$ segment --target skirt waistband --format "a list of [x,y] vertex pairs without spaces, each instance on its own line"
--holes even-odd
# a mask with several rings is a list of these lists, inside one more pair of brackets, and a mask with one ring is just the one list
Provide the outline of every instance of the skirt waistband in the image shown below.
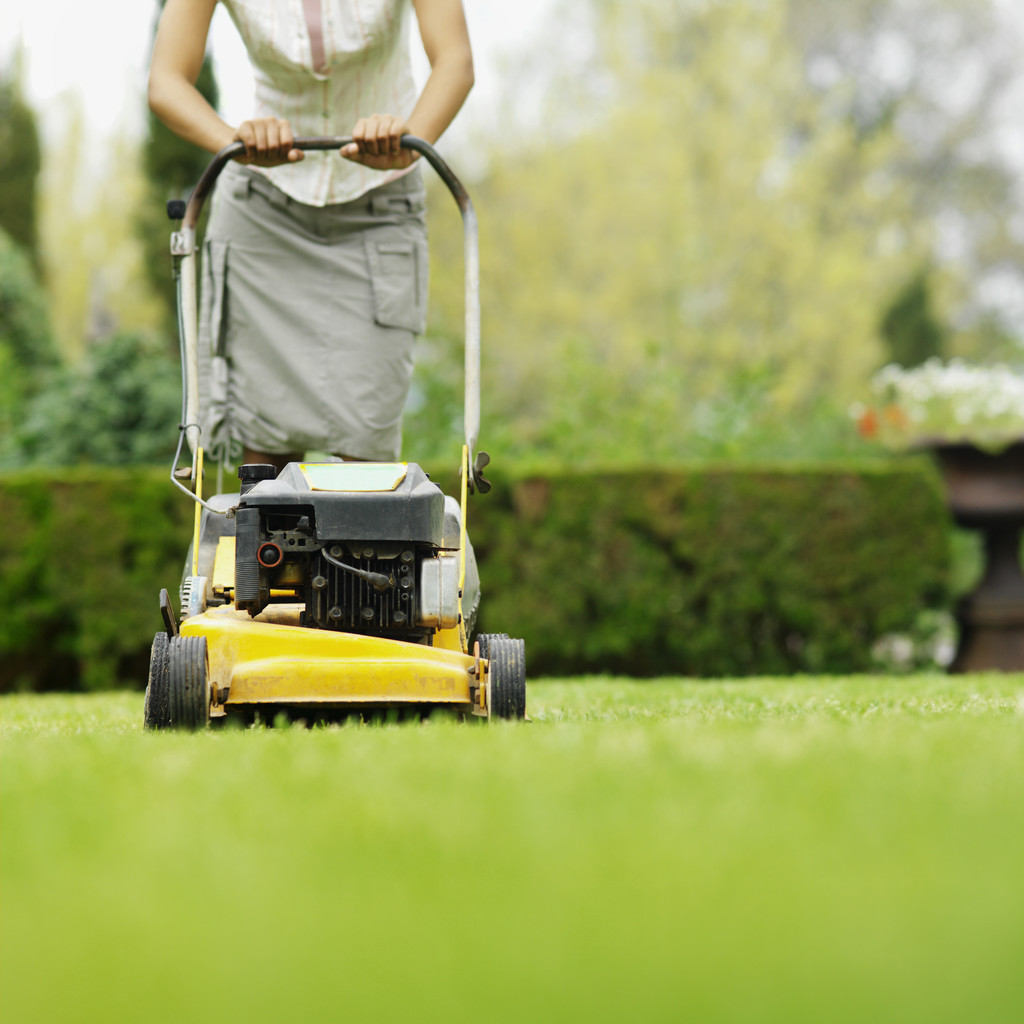
[[214,196],[208,235],[243,245],[262,247],[275,230],[292,231],[315,242],[331,244],[361,232],[385,226],[417,225],[419,230],[425,232],[426,193],[419,168],[354,200],[320,207],[303,203],[290,197],[261,175],[245,166],[229,166],[222,174]]
[[244,199],[254,192],[273,205],[283,209],[316,211],[318,215],[328,217],[339,215],[343,216],[348,212],[368,212],[378,214],[416,209],[425,199],[425,189],[420,166],[414,167],[408,172],[352,200],[320,207],[304,203],[286,194],[256,169],[232,161],[222,172],[221,181],[236,199]]

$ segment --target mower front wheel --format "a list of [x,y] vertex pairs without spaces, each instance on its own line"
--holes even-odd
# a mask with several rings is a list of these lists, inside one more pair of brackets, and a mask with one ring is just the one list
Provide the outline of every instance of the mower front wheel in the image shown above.
[[524,719],[526,714],[526,677],[525,642],[521,639],[511,638],[504,634],[492,634],[480,636],[480,655],[488,659],[488,704],[490,717],[504,719]]
[[177,636],[170,639],[168,646],[168,702],[170,727],[188,730],[198,730],[206,727],[210,719],[211,696],[206,637],[200,636]]
[[152,644],[148,678],[144,706],[144,727],[148,729],[161,729],[170,727],[169,708],[168,704],[169,692],[168,649],[170,638],[166,632],[161,631],[156,634]]

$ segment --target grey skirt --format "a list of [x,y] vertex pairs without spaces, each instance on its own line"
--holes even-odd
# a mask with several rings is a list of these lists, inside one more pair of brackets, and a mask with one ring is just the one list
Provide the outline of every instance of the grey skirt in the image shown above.
[[234,163],[224,170],[215,192],[203,250],[199,320],[200,400],[203,443],[214,459],[237,459],[242,446],[272,454],[313,450],[372,460],[392,460],[400,454],[402,412],[410,387],[415,336],[425,328],[428,276],[424,189],[419,168],[351,202],[320,208],[294,201],[256,172]]

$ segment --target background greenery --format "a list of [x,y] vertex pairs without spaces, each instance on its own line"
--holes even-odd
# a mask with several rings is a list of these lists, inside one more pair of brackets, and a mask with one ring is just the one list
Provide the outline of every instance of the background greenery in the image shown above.
[[[1019,36],[1000,22],[998,5],[958,0],[677,4],[644,1],[563,4],[559,33],[538,40],[527,71],[549,77],[541,117],[516,120],[514,103],[496,119],[494,159],[473,189],[482,215],[486,443],[517,457],[540,450],[569,459],[779,458],[846,454],[857,446],[845,417],[849,404],[865,394],[870,373],[892,358],[909,363],[937,353],[1020,359],[1013,309],[1000,314],[992,299],[994,286],[1019,286],[1018,178],[1003,151],[1014,83],[1022,66]],[[458,408],[457,374],[444,375],[458,343],[461,308],[458,226],[443,201],[433,204],[434,328],[420,359],[422,373],[448,400],[429,390],[408,439],[414,452],[429,435],[437,407]]]
[[537,1020],[1015,1022],[1024,1008],[1022,890],[1024,770],[1022,679],[1014,676],[696,683],[600,681],[531,685],[529,725],[490,727],[433,722],[420,726],[151,735],[141,733],[141,695],[4,698],[0,704],[4,790],[4,1018],[14,1024],[101,1018],[120,1021]]
[[[867,465],[768,468],[688,466],[610,471],[498,470],[493,493],[472,500],[469,525],[484,577],[480,631],[508,633],[526,640],[531,673],[617,672],[637,676],[676,674],[723,676],[776,672],[862,671],[878,667],[878,648],[890,635],[907,635],[913,644],[901,667],[935,665],[933,617],[952,603],[950,532],[934,477],[922,469]],[[176,596],[192,526],[192,507],[159,470],[76,470],[60,475],[28,470],[0,481],[0,518],[17,542],[0,549],[0,650],[0,689],[72,690],[144,685],[153,633],[162,628],[156,599],[161,586]],[[457,494],[443,471],[434,477]]]
[[472,539],[484,570],[480,630],[525,637],[532,669],[544,673],[614,672],[639,677],[672,673],[703,676],[862,671],[875,667],[872,648],[888,633],[914,633],[922,609],[948,609],[951,602],[949,537],[941,495],[928,473],[869,466],[740,467],[699,465],[670,469],[501,475],[499,490],[472,505]]
[[[818,4],[805,0],[665,4],[656,0],[578,0],[557,6],[507,71],[508,89],[462,149],[446,138],[441,148],[468,182],[481,218],[484,322],[483,443],[508,485],[478,514],[491,626],[526,633],[543,668],[736,672],[865,668],[890,630],[920,632],[921,615],[948,608],[946,519],[928,484],[891,514],[865,461],[890,459],[856,434],[847,411],[884,361],[914,362],[936,353],[1019,360],[1020,194],[1006,127],[1024,68],[1019,26],[997,0],[869,0]],[[177,581],[188,509],[157,476],[80,478],[66,468],[167,463],[177,438],[179,378],[168,292],[166,199],[187,189],[205,159],[149,121],[145,138],[114,138],[101,176],[85,174],[83,123],[71,108],[64,130],[42,146],[13,61],[3,69],[0,162],[0,460],[14,541],[5,555],[4,685],[97,686],[139,678],[156,586]],[[406,415],[404,457],[449,467],[461,430],[462,259],[458,219],[450,199],[434,189],[432,313]],[[530,511],[533,466],[557,496],[550,523]],[[838,459],[821,503],[809,497],[822,483],[800,467]],[[709,487],[649,485],[682,465]],[[207,64],[201,86],[215,102],[218,91]],[[904,573],[910,551],[930,560]],[[30,467],[34,483],[11,475]]]
[[[798,458],[868,454],[848,426],[847,407],[865,395],[870,373],[891,357],[911,363],[938,352],[988,359],[1019,356],[1012,294],[1020,294],[1019,192],[1006,127],[1023,66],[1018,24],[996,0],[870,0],[822,5],[803,0],[668,4],[652,0],[578,0],[552,7],[551,18],[508,67],[506,91],[464,149],[445,152],[470,184],[481,218],[483,255],[485,441],[491,452],[515,458],[540,454],[567,461]],[[113,140],[102,177],[84,175],[82,120],[69,112],[66,129],[41,152],[15,60],[7,67],[1,94],[7,143],[0,147],[0,222],[39,276],[35,284],[23,274],[0,308],[0,358],[19,375],[3,396],[4,423],[45,423],[70,391],[88,392],[93,406],[113,420],[177,383],[164,201],[187,190],[205,159],[149,121],[146,138]],[[448,198],[438,193],[433,204],[433,307],[407,418],[406,455],[423,461],[446,452],[461,415],[461,259],[457,218]],[[107,449],[67,451],[55,425],[53,449],[6,428],[0,441],[0,466],[110,460]],[[127,377],[142,359],[153,367],[146,388],[111,391],[90,371],[92,351],[116,336]],[[34,317],[65,372],[6,340],[22,304],[36,310],[39,287],[45,293],[45,317]],[[149,459],[169,441],[136,409],[124,418],[149,437],[134,445],[121,435],[121,459]],[[200,85],[215,102],[218,91],[207,64]]]

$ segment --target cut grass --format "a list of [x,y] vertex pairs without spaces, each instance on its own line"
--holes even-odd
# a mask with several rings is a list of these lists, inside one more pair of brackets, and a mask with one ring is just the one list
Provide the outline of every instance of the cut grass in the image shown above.
[[195,735],[142,733],[140,695],[8,697],[2,701],[4,1024],[26,1021],[541,1020],[1018,1021],[1024,1011],[1024,677],[768,680],[731,683],[590,681],[532,684],[529,725],[484,727],[439,721],[420,726],[220,731]]

